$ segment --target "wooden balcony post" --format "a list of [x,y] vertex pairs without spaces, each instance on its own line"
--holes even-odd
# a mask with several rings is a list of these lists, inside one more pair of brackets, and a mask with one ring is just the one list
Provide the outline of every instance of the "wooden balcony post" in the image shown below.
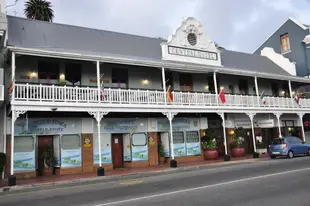
[[216,72],[213,73],[214,83],[216,98],[216,102],[218,106],[219,104],[218,89],[217,84],[217,79]]
[[100,103],[101,102],[100,99],[101,88],[100,87],[100,62],[98,61],[96,62],[97,76],[97,80],[98,94],[98,102]]
[[12,52],[11,61],[11,65],[12,75],[11,80],[13,85],[12,96],[12,100],[16,99],[15,98],[15,87],[16,89],[15,82],[15,73],[16,67],[15,62],[16,64],[15,59],[15,52]]
[[[162,67],[162,75],[163,89],[165,95],[167,91],[166,90],[166,86],[165,73],[165,69],[166,68]],[[165,104],[167,104],[167,100],[166,95],[163,96],[165,97],[164,100]]]

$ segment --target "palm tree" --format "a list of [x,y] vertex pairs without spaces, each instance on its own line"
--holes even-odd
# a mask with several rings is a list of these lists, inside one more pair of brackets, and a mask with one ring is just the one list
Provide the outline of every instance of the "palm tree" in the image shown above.
[[50,2],[46,0],[28,0],[25,4],[24,15],[29,19],[34,19],[43,21],[47,21],[52,22],[54,17],[54,11],[53,11],[51,2]]

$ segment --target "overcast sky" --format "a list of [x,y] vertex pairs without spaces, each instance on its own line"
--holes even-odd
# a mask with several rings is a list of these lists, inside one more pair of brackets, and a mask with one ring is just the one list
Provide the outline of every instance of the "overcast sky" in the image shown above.
[[[252,52],[269,36],[282,24],[291,16],[306,24],[310,24],[310,0],[51,0],[55,14],[54,22],[82,26],[154,37],[162,37],[166,39],[178,26],[183,18],[191,16],[196,18],[202,22],[205,30],[215,42],[228,49],[246,52]],[[24,0],[19,0],[15,6],[6,8],[9,15],[23,16]],[[7,5],[14,4],[15,0],[6,0]]]

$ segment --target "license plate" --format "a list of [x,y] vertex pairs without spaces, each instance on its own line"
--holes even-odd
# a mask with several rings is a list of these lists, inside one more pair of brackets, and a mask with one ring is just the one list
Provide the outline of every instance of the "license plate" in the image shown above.
[[272,152],[272,154],[280,154],[280,152]]

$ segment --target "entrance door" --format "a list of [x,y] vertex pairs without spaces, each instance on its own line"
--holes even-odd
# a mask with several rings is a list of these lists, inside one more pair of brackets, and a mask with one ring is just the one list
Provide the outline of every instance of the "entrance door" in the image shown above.
[[113,167],[116,168],[122,168],[123,166],[123,148],[122,135],[120,134],[112,134],[112,159]]
[[44,172],[44,160],[41,156],[44,151],[45,146],[50,144],[53,148],[53,136],[39,136],[38,139],[38,155],[37,159],[38,165],[37,176],[43,176]]

